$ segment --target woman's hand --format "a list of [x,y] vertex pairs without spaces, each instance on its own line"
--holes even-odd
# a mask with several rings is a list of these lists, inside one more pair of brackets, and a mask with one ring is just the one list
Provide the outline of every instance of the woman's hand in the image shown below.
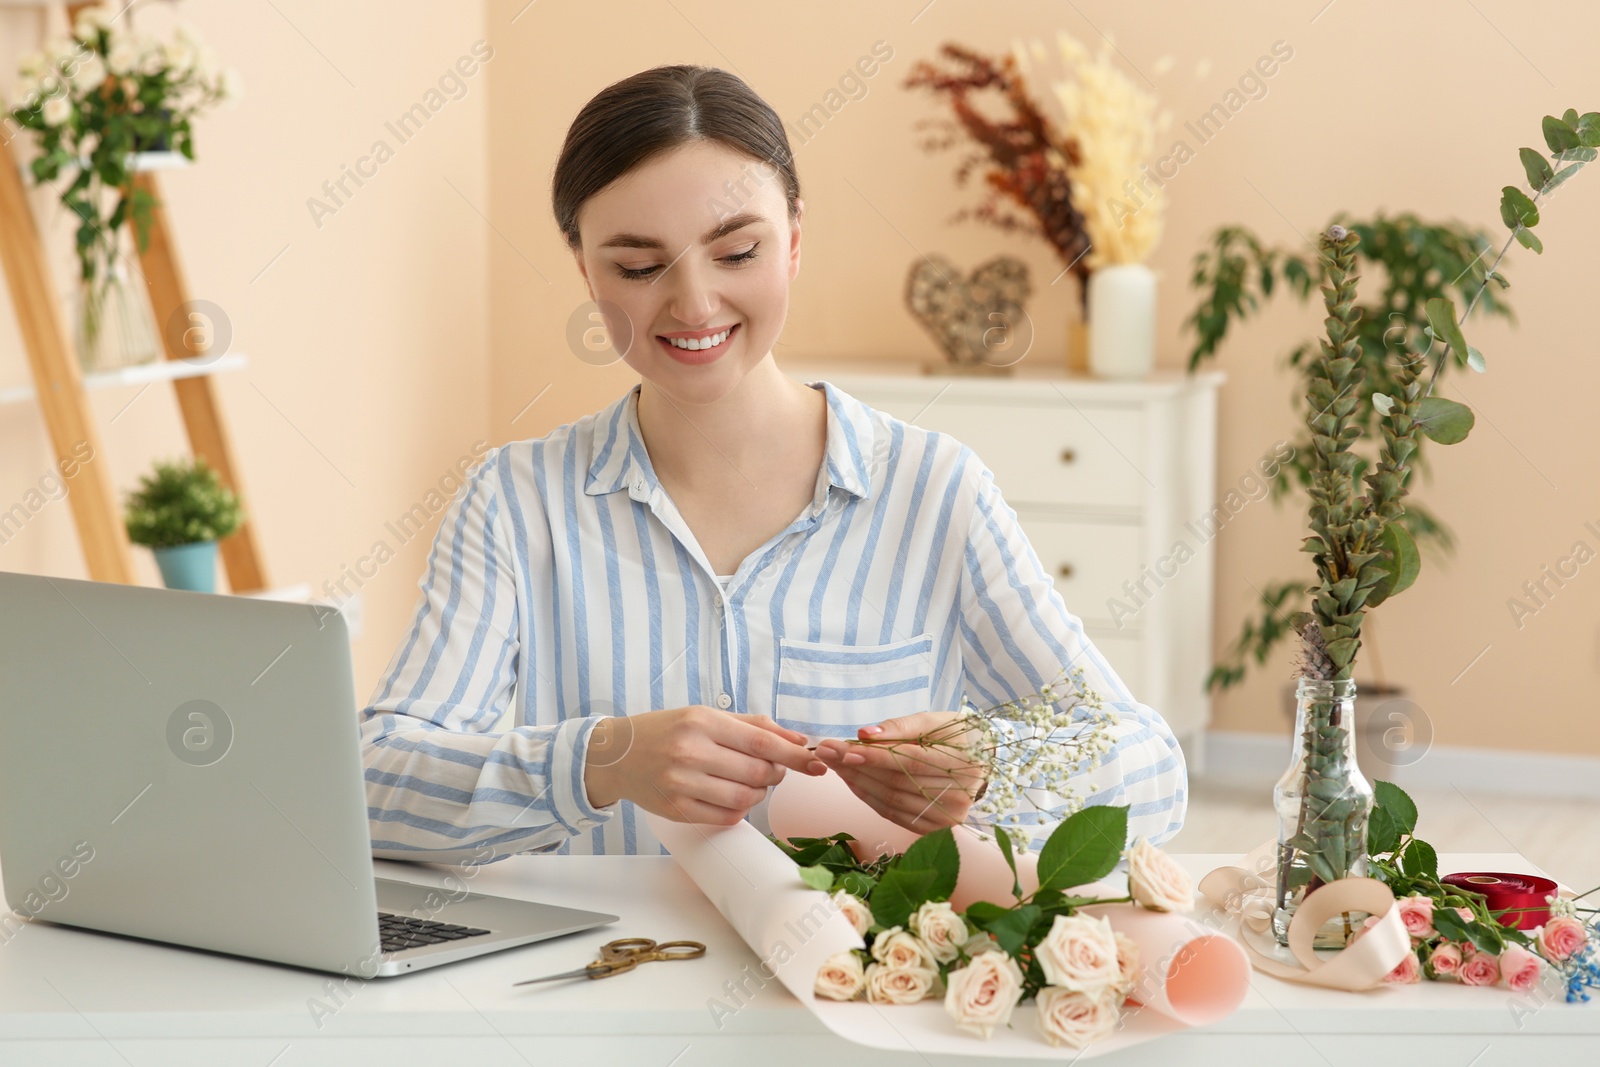
[[[826,739],[818,743],[815,754],[842,777],[855,795],[885,818],[920,835],[963,822],[984,781],[985,767],[969,751],[980,739],[976,729],[957,732],[948,725],[962,716],[959,712],[929,711],[896,718],[858,729],[859,739],[879,742],[902,737],[906,742],[896,746],[854,744],[838,739]],[[936,748],[915,744],[914,738],[936,732],[939,739]]]
[[826,774],[828,768],[804,747],[806,736],[785,728],[766,717],[737,714],[701,705],[605,718],[593,729],[586,757],[583,781],[591,804],[601,808],[621,799],[673,821],[733,826],[766,796],[766,789],[782,780],[786,767],[814,775]]

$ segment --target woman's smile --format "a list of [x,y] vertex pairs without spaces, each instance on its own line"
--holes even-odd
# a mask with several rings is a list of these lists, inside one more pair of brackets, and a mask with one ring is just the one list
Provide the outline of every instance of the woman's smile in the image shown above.
[[670,335],[656,335],[657,344],[664,348],[671,357],[684,364],[699,365],[714,361],[726,353],[741,324],[736,323],[731,326],[722,327],[704,331],[681,332]]

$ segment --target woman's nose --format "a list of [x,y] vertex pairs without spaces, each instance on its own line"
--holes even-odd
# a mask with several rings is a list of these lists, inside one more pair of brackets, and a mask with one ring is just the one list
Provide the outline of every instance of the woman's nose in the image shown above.
[[689,263],[687,254],[662,280],[663,284],[671,284],[672,292],[668,309],[670,314],[690,328],[696,328],[710,321],[720,302],[709,279],[704,277],[698,267]]

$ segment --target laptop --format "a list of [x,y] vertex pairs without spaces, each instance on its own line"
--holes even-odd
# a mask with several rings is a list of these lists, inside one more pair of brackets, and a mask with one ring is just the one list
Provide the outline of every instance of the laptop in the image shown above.
[[347,623],[331,606],[0,572],[0,869],[8,912],[0,912],[0,945],[32,919],[363,978],[397,975],[611,924],[618,916],[466,891],[374,876]]

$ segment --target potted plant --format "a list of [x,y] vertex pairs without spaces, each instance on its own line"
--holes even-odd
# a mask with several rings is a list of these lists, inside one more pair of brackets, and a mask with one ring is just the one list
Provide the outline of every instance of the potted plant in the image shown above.
[[[1432,393],[1449,357],[1481,374],[1487,369],[1484,355],[1466,342],[1460,326],[1490,282],[1508,286],[1497,268],[1513,240],[1539,254],[1543,245],[1531,230],[1539,221],[1538,203],[1595,158],[1600,147],[1600,112],[1544,117],[1543,130],[1550,156],[1522,148],[1521,158],[1533,197],[1508,184],[1501,195],[1501,218],[1511,232],[1493,263],[1473,263],[1478,286],[1460,317],[1450,296],[1433,297],[1425,304],[1426,328],[1397,337],[1389,387],[1364,399],[1355,250],[1361,235],[1337,224],[1319,236],[1326,336],[1308,369],[1307,426],[1310,433],[1309,527],[1302,549],[1313,557],[1318,582],[1309,588],[1310,608],[1288,618],[1299,639],[1297,714],[1292,761],[1273,792],[1279,823],[1274,932],[1286,944],[1289,920],[1306,895],[1329,882],[1365,875],[1373,791],[1357,767],[1353,726],[1354,670],[1365,614],[1412,585],[1421,566],[1416,544],[1402,519],[1407,482],[1422,436],[1442,446],[1461,442],[1475,420],[1468,406]],[[1364,469],[1353,447],[1364,435],[1356,413],[1369,402],[1383,439],[1377,461]],[[1332,918],[1318,934],[1318,945],[1347,944],[1356,928],[1349,914]]]
[[125,522],[131,542],[151,548],[167,588],[214,593],[218,540],[233,533],[244,521],[238,495],[222,484],[219,477],[201,456],[189,463],[156,463],[154,473],[143,476],[138,490],[129,494],[125,509]]
[[[160,41],[135,31],[118,7],[102,5],[77,12],[71,39],[56,39],[20,62],[21,103],[9,109],[11,118],[22,128],[34,132],[38,153],[29,168],[36,184],[52,186],[77,222],[74,246],[80,263],[79,356],[88,370],[156,355],[153,330],[129,319],[143,307],[128,297],[118,238],[123,222],[132,221],[140,252],[146,247],[154,197],[132,178],[150,152],[176,153],[174,159],[193,160],[192,119],[218,102],[237,99],[240,89],[236,71],[218,68],[214,52],[189,27],[179,27],[171,41]],[[130,351],[101,350],[121,333]],[[106,329],[107,316],[126,319],[120,332]],[[103,203],[116,194],[109,212]]]

